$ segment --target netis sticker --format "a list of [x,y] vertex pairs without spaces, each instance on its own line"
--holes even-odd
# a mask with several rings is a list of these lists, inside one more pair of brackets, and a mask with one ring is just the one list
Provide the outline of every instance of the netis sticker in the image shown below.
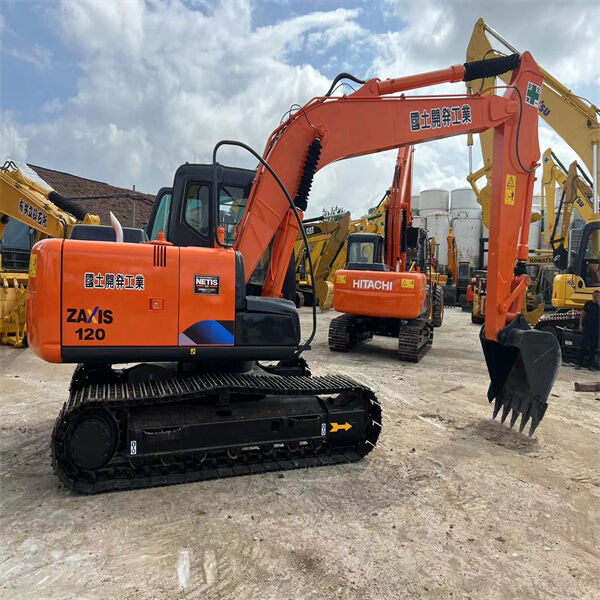
[[194,277],[194,294],[202,294],[219,295],[220,291],[220,277],[211,275],[200,275],[196,274]]

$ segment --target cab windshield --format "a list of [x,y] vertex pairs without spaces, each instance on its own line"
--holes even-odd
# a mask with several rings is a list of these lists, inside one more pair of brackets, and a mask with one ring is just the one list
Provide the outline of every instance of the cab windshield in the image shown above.
[[225,244],[229,245],[233,245],[235,240],[235,228],[243,213],[248,199],[249,191],[249,187],[244,187],[229,185],[222,185],[220,189],[219,198],[219,212],[218,225],[224,228],[225,232]]
[[374,263],[374,242],[350,242],[348,250],[348,263]]

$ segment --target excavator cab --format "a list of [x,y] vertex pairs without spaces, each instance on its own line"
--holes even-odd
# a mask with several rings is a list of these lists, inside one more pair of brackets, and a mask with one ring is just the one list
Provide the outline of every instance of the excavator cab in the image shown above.
[[352,270],[389,271],[389,267],[384,263],[383,259],[384,239],[382,235],[371,233],[358,233],[349,235],[347,249],[347,259],[346,268]]
[[584,283],[578,282],[579,287],[597,288],[600,287],[600,220],[586,224],[584,229],[573,267],[573,273],[579,276]]

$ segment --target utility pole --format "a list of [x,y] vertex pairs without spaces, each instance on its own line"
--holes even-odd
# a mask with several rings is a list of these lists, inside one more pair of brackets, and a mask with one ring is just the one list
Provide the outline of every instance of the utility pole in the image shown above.
[[[135,229],[136,215],[136,202],[135,197],[132,199],[133,203],[133,212],[132,227],[134,227]],[[133,186],[133,190],[135,193],[135,183]]]

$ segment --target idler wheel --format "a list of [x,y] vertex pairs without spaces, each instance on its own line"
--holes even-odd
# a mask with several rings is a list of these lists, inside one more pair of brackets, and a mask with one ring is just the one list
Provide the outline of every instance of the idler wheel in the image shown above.
[[68,459],[78,468],[85,471],[92,471],[100,468],[108,464],[115,452],[117,444],[117,430],[113,419],[108,413],[102,412],[84,414],[71,426],[67,437],[66,450]]

